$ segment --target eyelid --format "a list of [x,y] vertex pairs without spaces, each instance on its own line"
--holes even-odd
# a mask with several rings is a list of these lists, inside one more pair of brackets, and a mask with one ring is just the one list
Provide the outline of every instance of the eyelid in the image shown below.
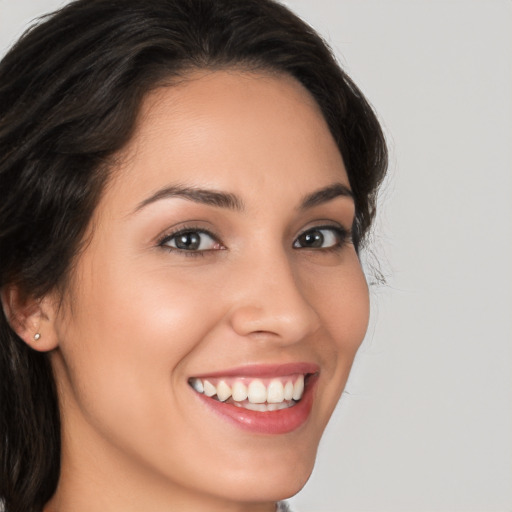
[[[200,256],[220,250],[226,249],[219,236],[211,230],[198,225],[193,225],[181,224],[179,227],[168,230],[157,239],[156,246],[171,252],[177,252],[186,256]],[[345,227],[338,223],[333,224],[324,224],[308,226],[306,229],[301,230],[294,240],[292,246],[295,249],[306,249],[314,251],[321,251],[325,252],[338,250],[352,242],[352,230]],[[213,249],[203,249],[189,250],[171,246],[166,244],[171,240],[177,237],[181,234],[189,233],[193,232],[206,235],[219,244],[220,247]],[[314,231],[327,230],[334,232],[339,241],[337,243],[327,247],[305,247],[296,245],[299,238],[310,231]]]
[[[352,243],[352,230],[345,227],[337,223],[335,224],[323,224],[310,226],[300,232],[294,240],[293,245],[293,249],[305,249],[317,251],[322,251],[337,250],[342,248],[346,245]],[[328,247],[320,247],[316,248],[312,247],[298,247],[295,245],[301,236],[311,231],[320,231],[323,230],[329,230],[335,233],[339,239],[339,243],[333,245]]]
[[[197,225],[192,225],[182,224],[177,228],[168,230],[163,234],[157,238],[156,246],[171,252],[178,252],[187,256],[200,256],[213,251],[225,249],[224,245],[221,240],[220,237],[211,230]],[[182,249],[166,245],[170,240],[177,237],[181,234],[189,233],[191,232],[207,235],[221,246],[219,249],[213,249],[191,250]]]

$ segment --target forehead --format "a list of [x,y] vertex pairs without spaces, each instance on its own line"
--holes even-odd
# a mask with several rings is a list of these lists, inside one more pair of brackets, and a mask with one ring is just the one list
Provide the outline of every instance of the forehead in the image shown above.
[[161,87],[151,92],[143,101],[133,137],[120,154],[120,169],[115,178],[117,185],[127,184],[132,191],[131,195],[139,197],[142,191],[154,192],[160,187],[175,183],[182,185],[218,188],[236,193],[267,193],[271,190],[287,188],[301,194],[312,188],[319,188],[334,181],[348,183],[342,158],[319,108],[310,93],[292,77],[281,75],[259,74],[231,70],[227,71],[198,72],[176,85]]

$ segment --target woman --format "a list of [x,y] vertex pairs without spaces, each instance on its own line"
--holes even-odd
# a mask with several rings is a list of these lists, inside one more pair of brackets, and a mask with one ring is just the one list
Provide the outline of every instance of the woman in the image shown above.
[[298,492],[311,474],[319,439],[341,393],[368,321],[368,293],[358,256],[375,213],[375,197],[386,168],[386,149],[378,121],[360,92],[338,66],[320,36],[281,5],[269,0],[78,0],[27,32],[0,65],[1,280],[2,468],[0,495],[7,511],[234,510],[275,511],[276,503]]

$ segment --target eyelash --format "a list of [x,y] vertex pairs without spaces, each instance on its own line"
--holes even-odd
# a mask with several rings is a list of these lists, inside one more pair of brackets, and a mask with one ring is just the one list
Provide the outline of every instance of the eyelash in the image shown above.
[[221,249],[197,250],[187,250],[168,246],[167,243],[181,235],[192,233],[196,233],[208,236],[224,247],[220,240],[220,238],[214,233],[201,227],[191,225],[182,227],[178,230],[164,235],[157,243],[158,246],[170,252],[178,253],[188,257],[204,257],[206,254],[216,250],[223,250]]
[[309,248],[311,250],[316,250],[325,253],[335,252],[340,250],[350,243],[352,243],[352,232],[340,226],[330,225],[320,225],[318,226],[314,226],[307,229],[300,233],[294,241],[293,245],[294,249],[309,249],[306,247],[295,247],[295,244],[301,236],[317,231],[329,231],[334,233],[338,241],[330,247]]
[[[157,245],[169,252],[175,252],[188,257],[202,257],[212,252],[225,249],[219,237],[210,231],[197,226],[183,226],[178,230],[167,234],[158,240]],[[346,245],[352,242],[352,232],[340,226],[328,225],[320,225],[311,227],[301,232],[296,238],[293,243],[293,249],[308,249],[308,247],[296,247],[295,245],[300,238],[306,234],[321,231],[328,231],[333,232],[338,241],[331,246],[327,247],[309,248],[310,250],[319,251],[323,253],[327,253],[339,251]],[[207,235],[223,247],[216,249],[190,250],[171,247],[166,244],[180,236],[187,234],[198,234]]]

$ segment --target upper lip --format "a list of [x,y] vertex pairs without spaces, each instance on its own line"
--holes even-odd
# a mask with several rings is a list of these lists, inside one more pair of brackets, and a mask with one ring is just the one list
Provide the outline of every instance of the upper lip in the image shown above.
[[267,378],[291,375],[296,374],[311,374],[318,373],[320,368],[318,364],[307,362],[298,362],[296,363],[266,364],[251,364],[212,372],[193,375],[193,377],[198,378],[240,377],[256,377]]

